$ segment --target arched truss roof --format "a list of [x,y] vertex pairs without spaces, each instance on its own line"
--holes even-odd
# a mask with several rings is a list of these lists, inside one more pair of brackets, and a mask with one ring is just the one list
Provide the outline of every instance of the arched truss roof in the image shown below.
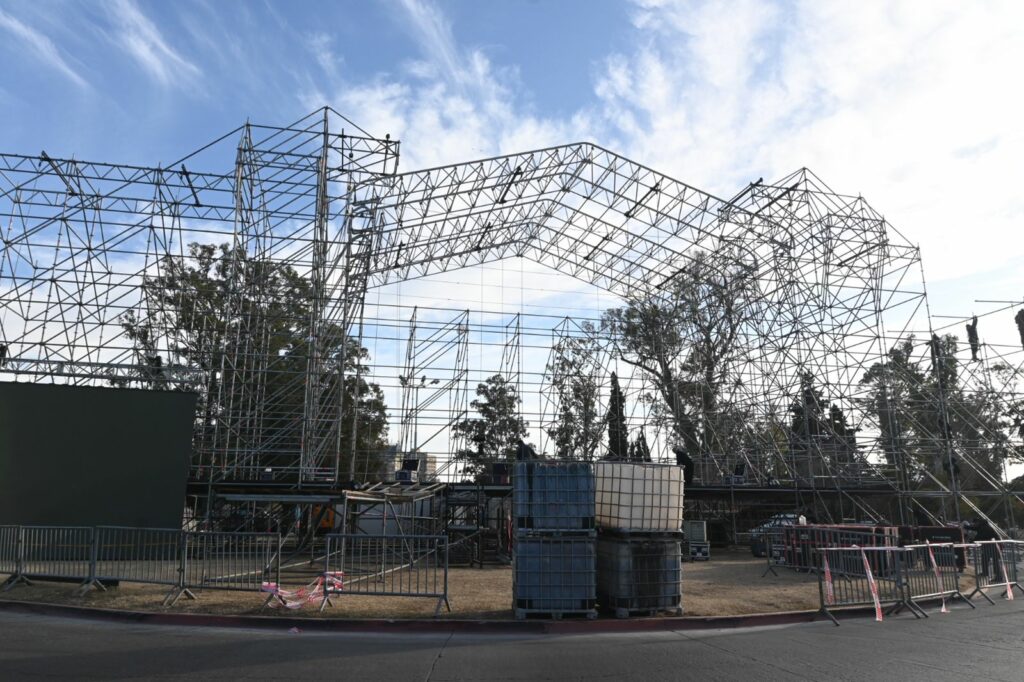
[[376,231],[368,285],[373,286],[511,257],[527,258],[621,295],[657,292],[683,267],[695,251],[736,247],[760,260],[768,269],[776,269],[776,260],[805,261],[850,273],[874,271],[889,258],[913,257],[914,250],[862,198],[836,194],[805,168],[774,183],[754,182],[727,201],[591,143],[577,143],[400,174],[374,189],[357,207],[374,210]]
[[[200,461],[231,454],[236,477],[258,476],[268,456],[290,461],[305,480],[338,480],[340,456],[337,417],[344,395],[336,378],[319,383],[332,359],[319,353],[361,326],[363,298],[370,287],[513,257],[527,258],[624,296],[658,294],[698,252],[733,249],[756,265],[758,314],[744,338],[750,375],[759,374],[782,396],[809,360],[821,364],[820,373],[853,385],[851,356],[867,358],[878,343],[882,311],[897,309],[906,321],[923,294],[911,283],[919,256],[862,198],[835,193],[805,168],[772,183],[753,182],[730,199],[721,199],[591,143],[572,144],[398,174],[399,142],[374,137],[326,108],[282,128],[247,124],[170,165],[138,166],[35,155],[0,154],[0,378],[89,383],[152,381],[152,373],[124,329],[125,314],[154,324],[146,353],[167,359],[159,380],[200,384],[215,366],[235,383],[226,389],[218,425],[201,438]],[[145,283],[177,259],[188,260],[190,242],[234,245],[230,253],[287,265],[310,281],[310,319],[265,319],[266,306],[245,304],[273,296],[250,280],[243,291],[231,281],[212,316],[230,327],[230,350],[199,361],[175,350],[189,328],[169,302],[147,294]],[[268,328],[309,328],[308,362],[302,371],[278,367],[281,359],[269,350]],[[281,445],[253,416],[281,409],[308,432],[297,444]],[[268,383],[276,372],[287,380]]]

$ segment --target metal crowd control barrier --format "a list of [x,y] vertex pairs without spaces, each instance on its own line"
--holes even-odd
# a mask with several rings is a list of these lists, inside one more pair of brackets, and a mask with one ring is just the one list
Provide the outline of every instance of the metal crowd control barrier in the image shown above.
[[22,526],[19,553],[19,568],[17,581],[29,583],[31,578],[51,578],[82,581],[81,590],[86,590],[93,586],[105,589],[93,576],[96,547],[94,541],[95,529],[91,527],[51,526]]
[[[876,620],[882,620],[884,607],[888,607],[888,613],[894,613],[905,605],[905,594],[901,566],[901,549],[888,547],[833,547],[818,549],[820,559],[819,582],[820,611],[829,617],[836,626],[840,625],[830,609],[838,607],[875,606]],[[912,609],[916,618],[920,616]]]
[[816,552],[822,548],[841,547],[894,547],[899,545],[898,533],[892,532],[879,532],[860,527],[826,526],[807,526],[795,525],[780,527],[784,547],[782,564],[795,569],[817,570],[819,560]]
[[927,617],[926,613],[919,602],[928,599],[942,599],[942,610],[946,612],[946,603],[948,599],[960,598],[974,608],[973,604],[961,593],[959,582],[960,576],[957,554],[957,546],[952,543],[938,543],[936,544],[914,545],[905,546],[899,553],[905,592],[905,603],[911,610]]
[[183,576],[183,532],[175,529],[154,529],[127,527],[97,527],[95,531],[95,561],[92,571],[92,578],[101,584],[105,581],[112,581],[167,585],[172,588],[166,599],[164,603],[185,593],[194,598],[181,584]]
[[173,604],[182,594],[193,598],[195,589],[210,589],[260,592],[267,583],[280,584],[280,557],[281,538],[279,533],[207,532],[197,532],[183,531],[182,576],[177,593],[168,603]]
[[169,585],[171,589],[163,603],[172,605],[183,595],[193,598],[195,589],[239,590],[259,592],[265,583],[279,583],[280,534],[274,533],[203,532],[125,527],[0,526],[0,572],[10,574],[2,589],[8,590],[18,584],[31,584],[31,578],[51,578],[81,581],[83,590],[93,587],[105,589],[103,582],[127,582]]
[[448,539],[442,535],[411,535],[401,536],[337,534],[328,536],[324,578],[324,593],[320,609],[331,603],[331,595],[358,595],[437,598],[434,616],[439,615],[442,604],[451,610],[448,594]]
[[7,526],[0,526],[0,573],[7,574],[13,579],[19,572],[19,561],[20,527],[9,525]]
[[764,543],[766,560],[766,568],[761,577],[765,577],[770,573],[776,576],[778,575],[775,570],[776,566],[786,566],[784,535],[784,529],[781,527],[767,529],[763,532],[762,537]]
[[1008,540],[998,541],[979,541],[966,546],[968,553],[968,562],[974,566],[975,589],[968,596],[969,600],[976,594],[981,594],[989,603],[995,604],[985,589],[998,588],[1004,589],[1007,599],[1013,599],[1013,587],[1019,588],[1024,594],[1024,588],[1020,584],[1020,564],[1024,559],[1024,542]]

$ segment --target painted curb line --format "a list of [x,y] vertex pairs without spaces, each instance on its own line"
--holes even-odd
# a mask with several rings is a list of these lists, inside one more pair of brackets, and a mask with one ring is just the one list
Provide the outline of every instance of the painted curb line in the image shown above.
[[[819,611],[800,611],[732,616],[689,616],[656,618],[580,620],[528,620],[358,619],[310,618],[130,611],[12,600],[0,600],[0,610],[11,612],[136,624],[285,630],[295,627],[301,630],[324,632],[403,633],[520,634],[587,634],[750,628],[762,626],[795,624],[815,621],[828,622]],[[843,610],[836,613],[840,618],[873,616],[873,607]]]

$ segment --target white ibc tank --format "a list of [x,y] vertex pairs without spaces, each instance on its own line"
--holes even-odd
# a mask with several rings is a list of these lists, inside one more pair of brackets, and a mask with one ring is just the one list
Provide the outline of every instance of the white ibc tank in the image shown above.
[[594,463],[596,499],[596,521],[598,526],[613,530],[643,532],[677,532],[681,530],[683,515],[683,468],[674,465],[642,464],[600,461]]

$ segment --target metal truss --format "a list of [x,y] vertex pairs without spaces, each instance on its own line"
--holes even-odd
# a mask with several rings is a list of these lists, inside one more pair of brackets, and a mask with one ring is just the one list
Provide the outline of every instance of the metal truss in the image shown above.
[[[330,487],[372,475],[378,453],[358,451],[360,381],[373,378],[361,355],[368,291],[385,285],[514,257],[525,258],[633,301],[667,298],[675,282],[705,253],[745,263],[752,283],[719,401],[764,423],[784,422],[808,375],[858,432],[856,455],[840,459],[820,442],[798,454],[777,439],[749,438],[728,452],[707,452],[700,473],[709,485],[727,479],[741,462],[751,480],[837,488],[885,484],[901,496],[937,490],[954,497],[963,491],[884,452],[862,378],[900,340],[929,322],[919,251],[861,197],[838,194],[805,168],[772,183],[757,181],[727,200],[716,197],[591,143],[571,144],[399,174],[399,142],[374,137],[327,107],[282,128],[247,124],[167,167],[128,166],[40,156],[0,155],[0,379],[193,390],[200,395],[191,480],[210,486],[245,483]],[[457,317],[421,338],[414,313],[402,375],[399,449],[414,452],[465,415],[467,319]],[[507,322],[498,371],[521,386],[521,318]],[[417,386],[436,351],[458,355],[428,392]],[[613,336],[604,336],[602,352],[587,367],[601,381],[613,356],[627,361]],[[433,434],[418,435],[418,415],[447,399],[448,411]],[[948,438],[917,424],[920,439],[967,463],[971,452],[953,452]],[[631,369],[630,389],[651,399],[647,378]],[[665,458],[676,435],[661,429],[655,454]],[[160,282],[177,281],[187,296],[160,296]],[[959,365],[978,386],[985,363]],[[216,281],[216,291],[188,291],[195,281]],[[1005,386],[986,389],[1003,401]],[[985,471],[993,491],[1005,489]],[[298,296],[303,306],[281,304]]]
[[[401,387],[402,403],[400,413],[399,452],[406,456],[419,454],[441,435],[449,432],[454,425],[467,417],[469,400],[468,367],[469,311],[461,312],[447,322],[419,325],[417,319],[418,309],[414,308],[410,321],[404,368],[398,378]],[[451,440],[452,451],[457,451],[466,445],[454,436]],[[442,416],[440,420],[431,417],[440,407]],[[425,434],[419,433],[423,425]],[[419,423],[425,415],[424,424]]]

